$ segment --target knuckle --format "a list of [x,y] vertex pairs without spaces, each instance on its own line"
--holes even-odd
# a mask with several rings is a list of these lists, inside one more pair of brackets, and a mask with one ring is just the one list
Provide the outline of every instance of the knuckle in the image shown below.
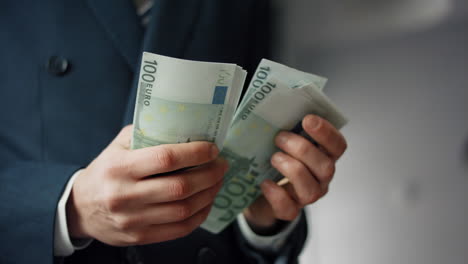
[[176,160],[174,152],[170,149],[165,147],[161,147],[155,154],[155,158],[158,163],[159,163],[160,167],[164,169],[171,170],[176,164]]
[[292,221],[297,218],[299,214],[299,210],[295,209],[296,210],[292,210],[292,211],[288,216],[288,220],[291,221]]
[[343,155],[347,149],[348,147],[347,143],[344,139],[341,145],[341,148],[339,149],[338,154],[339,157]]
[[200,218],[200,221],[195,225],[197,226],[201,224],[208,218],[210,211],[211,207],[210,207],[206,209],[205,209]]
[[338,143],[338,141],[336,135],[332,129],[323,129],[323,132],[322,132],[324,136],[323,135],[324,140],[323,144],[332,148],[335,147]]
[[322,193],[322,197],[328,194],[329,190],[329,189],[328,185],[327,187],[323,188]]
[[327,182],[330,182],[333,178],[335,171],[335,165],[331,160],[327,161],[325,165],[324,164],[323,173],[322,179]]
[[211,149],[212,143],[204,142],[198,142],[201,144],[198,144],[194,150],[195,154],[196,152],[197,157],[203,160],[208,160],[212,159],[212,154]]
[[128,202],[132,200],[136,195],[122,191],[122,186],[118,186],[111,184],[108,186],[104,186],[103,195],[99,199],[100,204],[103,208],[107,209],[107,212],[113,213],[117,213],[126,206]]
[[307,154],[309,152],[310,148],[310,144],[308,142],[304,142],[300,141],[302,142],[298,142],[298,144],[296,144],[296,151],[295,151],[297,155],[303,156]]
[[321,197],[321,193],[317,191],[313,191],[307,195],[302,199],[301,198],[301,203],[303,206],[314,203],[315,202]]
[[121,129],[121,132],[124,133],[128,133],[132,132],[133,126],[134,125],[130,124],[128,125],[127,125]]
[[209,171],[209,175],[210,174],[212,175],[210,176],[216,180],[218,180],[220,179],[224,176],[226,164],[225,166],[224,163],[219,162],[221,163],[218,164],[214,166],[216,166],[215,169]]
[[187,180],[184,179],[180,177],[175,177],[173,182],[170,188],[170,194],[171,192],[173,198],[176,199],[182,199],[186,197],[190,194],[190,185]]
[[174,209],[175,213],[175,216],[178,221],[180,221],[184,220],[188,218],[192,215],[192,210],[187,202],[182,202],[177,205],[176,205]]
[[320,189],[318,190],[312,194],[310,200],[309,204],[311,204],[317,201],[322,197],[322,193]]
[[192,232],[206,219],[209,213],[209,209],[204,209],[203,211],[198,213],[194,216],[189,219],[188,219],[181,223],[179,230],[178,229],[180,237],[188,235]]
[[123,157],[118,161],[119,165],[118,164],[119,171],[119,175],[130,176],[134,176],[134,167],[135,167],[132,161],[128,160],[124,157]]
[[145,232],[131,232],[126,236],[126,240],[125,242],[130,245],[138,245],[145,244],[146,240],[146,236]]
[[188,234],[190,233],[198,227],[204,221],[206,213],[206,210],[203,210],[205,211],[199,213],[199,214],[191,218],[189,222],[187,228]]
[[115,179],[121,176],[122,175],[128,175],[130,172],[131,165],[130,163],[125,161],[125,158],[121,157],[122,158],[111,157],[106,160],[104,164],[104,175],[109,178],[111,179]]
[[190,234],[195,228],[189,221],[188,222],[181,224],[179,228],[175,234],[176,238],[179,238],[184,237]]
[[107,211],[112,212],[114,213],[119,211],[120,210],[122,206],[122,202],[121,198],[113,194],[110,194],[105,197],[103,203],[104,205],[107,209]]
[[266,197],[272,205],[277,205],[277,208],[279,204],[280,205],[283,200],[284,196],[285,195],[279,194],[281,195],[275,195],[271,193],[265,193],[264,196],[266,196]]
[[120,174],[121,169],[121,165],[117,162],[109,161],[108,160],[104,166],[104,174],[108,177],[112,178]]
[[211,188],[209,195],[209,197],[210,201],[214,201],[213,200],[216,196],[222,187],[223,186],[223,182],[220,182],[218,183],[212,187]]
[[305,171],[306,169],[303,164],[296,160],[292,160],[288,162],[288,166],[291,173],[293,177],[297,177],[300,175],[306,174],[305,173]]
[[342,141],[342,153],[344,153],[348,148],[348,144],[346,140],[346,139],[343,138]]
[[134,223],[134,221],[129,217],[125,216],[121,216],[114,219],[115,225],[116,228],[122,231],[126,231],[131,229],[133,227]]
[[120,138],[124,137],[128,135],[132,132],[133,125],[128,125],[122,128],[117,136],[118,139],[120,136]]
[[324,125],[324,122],[320,122],[320,125],[316,127],[315,134],[321,138],[321,144],[325,144],[326,145],[330,143],[333,136],[333,133],[332,128],[331,130],[329,126]]
[[298,210],[296,209],[289,209],[291,210],[284,211],[276,215],[277,218],[282,220],[289,221],[293,221],[298,215]]

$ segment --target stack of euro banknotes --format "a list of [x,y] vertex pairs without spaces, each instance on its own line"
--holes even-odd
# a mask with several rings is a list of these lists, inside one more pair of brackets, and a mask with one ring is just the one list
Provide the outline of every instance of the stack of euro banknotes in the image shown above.
[[286,130],[301,133],[301,121],[306,114],[315,114],[325,119],[339,129],[346,124],[347,120],[332,103],[322,91],[328,79],[300,71],[266,59],[262,60],[253,75],[245,95],[239,105],[239,101],[247,72],[235,64],[194,61],[180,59],[144,52],[142,58],[134,117],[134,128],[131,147],[135,149],[164,144],[169,144],[196,141],[213,141],[221,151],[220,156],[229,162],[229,169],[225,175],[223,186],[216,197],[208,218],[201,227],[213,233],[218,233],[235,220],[238,215],[261,195],[259,184],[267,178],[277,182],[283,177],[271,166],[270,159],[272,154],[279,150],[274,143],[274,137],[279,131]]

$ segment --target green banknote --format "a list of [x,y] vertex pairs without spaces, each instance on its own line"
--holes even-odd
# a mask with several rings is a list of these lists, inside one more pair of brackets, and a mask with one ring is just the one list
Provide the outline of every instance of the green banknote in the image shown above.
[[224,106],[219,104],[202,104],[172,101],[152,96],[151,101],[152,108],[142,108],[138,111],[135,119],[134,142],[133,146],[135,149],[163,144],[174,143],[180,143],[194,141],[208,141],[215,142],[217,134],[219,129]]
[[316,75],[304,72],[298,70],[276,62],[266,59],[262,59],[257,68],[248,87],[248,89],[241,103],[239,108],[244,107],[249,100],[252,95],[265,84],[265,82],[270,76],[274,76],[279,79],[288,86],[292,88],[301,86],[305,84],[313,83],[318,89],[322,90],[326,83],[327,79],[323,77]]
[[229,161],[230,167],[225,176],[223,187],[216,198],[208,219],[202,224],[203,228],[216,234],[221,231],[236,218],[239,213],[253,202],[260,195],[259,184],[266,179],[279,180],[281,176],[270,164],[271,155],[278,150],[274,143],[274,138],[280,130],[291,130],[300,122],[305,115],[314,113],[330,121],[336,128],[341,128],[347,121],[344,117],[321,91],[322,83],[312,82],[307,83],[302,80],[295,82],[285,81],[272,74],[264,79],[264,84],[251,93],[243,102],[237,112],[220,155]]
[[162,144],[196,141],[207,141],[214,142],[221,148],[225,137],[239,100],[246,74],[244,70],[238,66],[233,64],[201,62],[178,59],[145,52],[142,59],[134,116],[134,127],[131,147],[135,149]]

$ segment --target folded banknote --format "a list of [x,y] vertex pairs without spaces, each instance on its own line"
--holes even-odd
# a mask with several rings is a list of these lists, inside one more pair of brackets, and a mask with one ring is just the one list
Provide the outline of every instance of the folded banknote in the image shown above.
[[[287,69],[283,65],[263,59],[256,71],[269,68],[271,73],[264,77],[259,85],[252,85],[259,80],[254,78],[251,82],[246,97],[242,100],[241,105],[237,111],[220,155],[230,162],[230,167],[225,176],[223,186],[216,198],[207,220],[202,224],[202,228],[214,233],[220,232],[235,219],[237,215],[258,198],[261,193],[259,187],[260,183],[267,178],[278,182],[282,177],[278,171],[271,166],[270,159],[272,155],[279,150],[274,143],[274,137],[282,130],[292,130],[300,124],[303,117],[308,114],[316,114],[327,120],[339,129],[346,124],[347,120],[338,110],[322,91],[326,79],[292,69]],[[275,68],[281,68],[286,69],[281,71]],[[288,74],[289,70],[293,74]]]

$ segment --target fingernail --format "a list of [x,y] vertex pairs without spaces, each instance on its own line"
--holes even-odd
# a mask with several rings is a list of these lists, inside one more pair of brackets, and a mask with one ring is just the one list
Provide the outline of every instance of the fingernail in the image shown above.
[[276,153],[272,156],[272,162],[278,164],[284,161],[284,159],[283,154],[282,154],[278,152]]
[[289,137],[287,133],[285,132],[280,132],[277,136],[276,138],[277,142],[276,141],[277,145],[284,145],[287,141]]
[[309,115],[306,120],[306,124],[310,130],[316,130],[320,127],[321,119],[317,116],[313,115]]
[[211,155],[213,159],[217,157],[219,153],[219,151],[216,145],[214,143],[211,148]]

